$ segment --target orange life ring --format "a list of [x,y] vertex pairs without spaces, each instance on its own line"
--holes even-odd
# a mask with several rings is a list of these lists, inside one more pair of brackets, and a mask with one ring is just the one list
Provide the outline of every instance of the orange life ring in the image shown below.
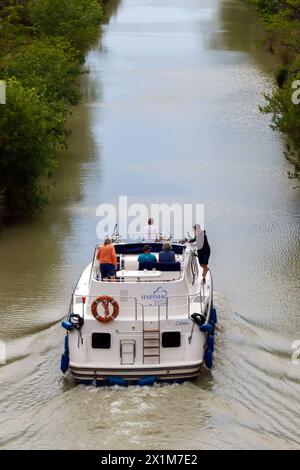
[[[118,316],[119,312],[119,306],[116,300],[109,296],[104,295],[95,299],[92,304],[91,309],[93,315],[95,319],[103,323],[108,323],[112,321]],[[100,315],[98,312],[98,305],[101,303],[104,309],[104,315]],[[110,313],[109,306],[110,303],[113,307],[113,311],[111,312]]]

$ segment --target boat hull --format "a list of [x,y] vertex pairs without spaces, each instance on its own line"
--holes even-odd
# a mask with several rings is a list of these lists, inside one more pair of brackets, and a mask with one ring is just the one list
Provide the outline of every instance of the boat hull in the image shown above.
[[161,367],[154,366],[130,368],[113,368],[93,367],[71,364],[70,365],[70,370],[75,381],[79,383],[90,383],[95,382],[99,385],[104,384],[102,385],[118,383],[117,381],[111,380],[114,378],[120,379],[119,383],[124,385],[140,383],[141,379],[151,378],[156,379],[152,382],[170,382],[190,380],[195,379],[200,373],[203,361],[200,361],[195,364],[187,364],[179,366],[159,366]]

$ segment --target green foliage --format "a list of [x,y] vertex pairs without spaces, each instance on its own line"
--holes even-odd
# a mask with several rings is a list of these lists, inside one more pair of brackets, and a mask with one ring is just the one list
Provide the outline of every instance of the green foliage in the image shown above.
[[77,86],[74,82],[74,77],[79,74],[78,66],[79,64],[76,52],[67,42],[59,38],[55,39],[46,39],[35,41],[21,53],[17,54],[9,64],[6,69],[6,75],[16,77],[26,86],[30,88],[36,88],[41,96],[45,97],[48,101],[64,100],[73,105],[78,103],[80,97]]
[[283,133],[288,137],[289,141],[287,145],[286,156],[291,163],[293,163],[295,170],[293,176],[300,177],[300,105],[293,102],[292,97],[295,90],[292,85],[296,80],[300,80],[300,0],[250,0],[250,3],[255,4],[260,14],[261,20],[265,26],[271,38],[275,38],[278,44],[282,57],[284,57],[284,68],[281,67],[276,74],[276,79],[278,87],[272,95],[266,95],[266,105],[260,109],[262,112],[271,114],[272,118],[272,128]]
[[17,79],[8,79],[6,86],[7,95],[6,104],[1,107],[0,122],[0,187],[5,188],[4,194],[6,207],[16,213],[31,213],[40,209],[46,200],[44,188],[45,180],[51,176],[56,166],[55,154],[60,145],[63,145],[66,133],[64,126],[66,115],[64,107],[52,106],[40,97],[36,89],[24,87]]
[[38,31],[41,35],[66,38],[76,49],[85,49],[95,38],[98,30],[98,26],[102,16],[102,8],[97,0],[31,0],[30,7],[33,22],[36,26]]
[[290,176],[299,177],[300,173],[300,105],[293,103],[292,96],[295,91],[293,87],[294,81],[299,80],[300,84],[300,72],[295,75],[291,75],[281,88],[277,89],[272,95],[267,95],[265,96],[267,103],[261,110],[264,113],[268,113],[272,115],[272,127],[274,130],[278,130],[288,136],[289,142],[287,145],[286,156],[290,162],[294,164],[295,170],[293,175],[291,172]]
[[97,37],[99,25],[102,15],[101,0],[0,0],[0,67],[1,77],[7,80],[7,96],[6,105],[0,105],[0,217],[34,213],[42,209],[47,199],[52,176],[58,163],[56,158],[57,150],[64,145],[68,132],[66,128],[67,106],[77,104],[80,98],[76,76],[80,73],[85,49]]
[[18,0],[2,0],[0,4],[0,58],[11,51],[25,43],[32,30],[26,7],[26,1]]
[[[290,78],[283,87],[272,95],[266,95],[267,104],[260,109],[265,113],[272,113],[273,128],[278,130],[290,136],[295,143],[300,149],[300,106],[293,103],[291,98],[292,82]],[[300,72],[298,78],[300,81]]]

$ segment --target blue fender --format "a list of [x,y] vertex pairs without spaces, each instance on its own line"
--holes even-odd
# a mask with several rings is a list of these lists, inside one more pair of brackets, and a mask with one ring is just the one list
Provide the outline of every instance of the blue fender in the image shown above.
[[68,331],[72,330],[74,327],[74,325],[70,322],[67,320],[63,320],[61,324],[63,328],[67,330]]
[[65,353],[63,353],[61,357],[61,371],[65,374],[67,372],[69,364],[69,355]]
[[210,317],[210,322],[213,322],[215,325],[217,322],[217,313],[215,308],[213,307],[211,308]]
[[67,372],[69,364],[69,340],[68,335],[65,336],[64,345],[64,352],[61,357],[61,370],[64,374]]
[[205,352],[205,354],[204,358],[205,364],[208,369],[211,369],[213,364],[213,354],[211,350],[209,349],[208,348]]
[[108,378],[108,384],[111,385],[127,386],[127,381],[124,379],[120,377],[113,377],[113,376]]
[[208,335],[207,338],[207,349],[212,350],[210,351],[214,352],[214,336],[210,335]]
[[206,323],[204,324],[199,327],[201,331],[210,335],[214,335],[214,324]]
[[65,354],[69,355],[69,338],[67,334],[65,337],[64,345],[65,349],[64,350]]
[[152,376],[148,377],[145,377],[141,379],[138,381],[138,385],[143,386],[152,385],[157,381],[156,377]]

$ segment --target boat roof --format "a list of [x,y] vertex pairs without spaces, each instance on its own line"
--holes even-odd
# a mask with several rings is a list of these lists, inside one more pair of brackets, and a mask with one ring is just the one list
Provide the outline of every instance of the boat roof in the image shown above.
[[[143,253],[143,249],[145,245],[150,246],[151,252],[155,253],[159,253],[163,248],[163,242],[131,242],[127,243],[115,243],[114,245],[116,253],[126,255]],[[186,247],[185,245],[178,243],[171,243],[172,247],[172,251],[179,255],[183,254]]]

